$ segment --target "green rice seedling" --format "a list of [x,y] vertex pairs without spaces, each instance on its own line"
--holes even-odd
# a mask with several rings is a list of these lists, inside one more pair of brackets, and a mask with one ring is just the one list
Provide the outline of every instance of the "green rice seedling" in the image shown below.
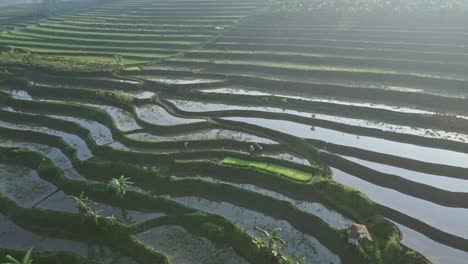
[[297,170],[277,165],[267,163],[252,161],[247,161],[228,157],[223,160],[223,164],[236,166],[243,167],[248,167],[265,171],[275,174],[283,176],[299,181],[307,182],[311,180],[313,176],[312,174]]

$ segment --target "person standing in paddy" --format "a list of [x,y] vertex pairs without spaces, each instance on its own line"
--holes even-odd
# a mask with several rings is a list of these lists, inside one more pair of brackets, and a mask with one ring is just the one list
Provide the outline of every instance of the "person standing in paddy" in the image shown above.
[[254,155],[255,149],[253,145],[250,145],[249,149],[250,155]]

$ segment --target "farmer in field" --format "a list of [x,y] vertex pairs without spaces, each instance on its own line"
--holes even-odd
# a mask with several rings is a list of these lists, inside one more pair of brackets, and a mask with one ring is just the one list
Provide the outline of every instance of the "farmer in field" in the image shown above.
[[253,145],[250,145],[249,149],[250,155],[254,155],[255,151],[255,149]]
[[255,145],[260,153],[263,151],[263,147],[257,143],[255,143]]
[[184,149],[187,153],[188,151],[188,144],[190,144],[186,141],[185,143],[184,141]]

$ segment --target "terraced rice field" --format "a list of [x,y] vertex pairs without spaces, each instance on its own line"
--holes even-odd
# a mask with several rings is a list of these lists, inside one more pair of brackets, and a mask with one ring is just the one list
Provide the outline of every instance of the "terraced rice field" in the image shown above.
[[0,37],[0,45],[5,45],[27,49],[38,54],[60,56],[69,56],[85,60],[112,60],[115,54],[125,57],[127,63],[134,63],[160,59],[177,55],[186,50],[198,47],[226,31],[233,25],[240,21],[262,4],[255,1],[242,1],[234,3],[227,1],[156,1],[145,0],[141,1],[117,1],[111,5],[101,5],[85,11],[80,8],[67,8],[71,11],[32,23],[22,27],[18,27],[3,32]]
[[[71,61],[91,61],[112,65],[115,55],[122,55],[125,65],[120,71],[73,72],[47,69],[38,62],[0,65],[9,72],[0,77],[0,259],[9,254],[19,258],[30,248],[34,248],[34,263],[273,263],[267,249],[255,243],[262,235],[255,227],[281,228],[280,236],[287,241],[282,254],[304,258],[307,263],[465,263],[468,256],[468,73],[467,28],[449,24],[427,25],[383,21],[372,24],[357,17],[309,22],[302,16],[278,16],[265,14],[266,1],[190,1],[123,0],[102,2],[91,8],[76,3],[64,13],[14,24],[0,33],[0,45],[28,50],[37,58],[65,58]],[[358,251],[347,243],[346,230],[351,223],[365,224],[374,240],[363,243]],[[121,197],[109,182],[122,176],[132,182]],[[72,198],[81,196],[95,214],[95,218],[85,214]]]

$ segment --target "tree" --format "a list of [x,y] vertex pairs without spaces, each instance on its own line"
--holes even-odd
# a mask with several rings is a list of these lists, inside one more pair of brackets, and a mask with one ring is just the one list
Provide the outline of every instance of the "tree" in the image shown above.
[[19,261],[12,257],[12,256],[8,255],[6,256],[6,260],[9,261],[1,264],[32,264],[33,260],[32,257],[32,253],[33,249],[32,248],[28,250],[22,260],[23,261]]
[[108,182],[107,186],[114,191],[116,195],[118,198],[122,198],[125,196],[127,188],[134,184],[130,180],[129,182],[130,178],[126,178],[123,174],[120,178],[114,178]]

